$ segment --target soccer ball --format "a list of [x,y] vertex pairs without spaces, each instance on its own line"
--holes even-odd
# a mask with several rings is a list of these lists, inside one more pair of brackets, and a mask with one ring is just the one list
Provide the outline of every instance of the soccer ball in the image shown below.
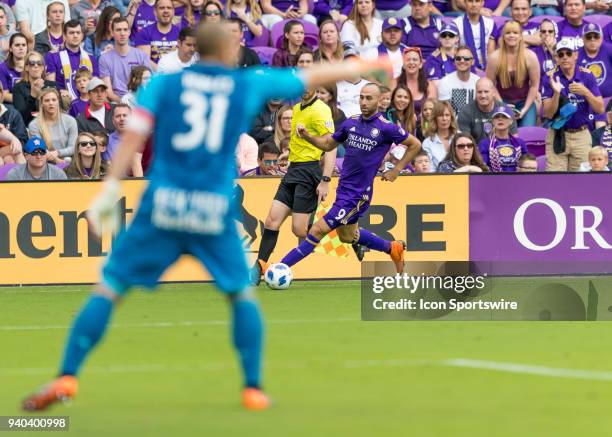
[[266,283],[271,289],[278,290],[283,290],[288,289],[293,279],[293,275],[290,267],[285,264],[281,263],[276,263],[269,266],[264,275],[264,279]]

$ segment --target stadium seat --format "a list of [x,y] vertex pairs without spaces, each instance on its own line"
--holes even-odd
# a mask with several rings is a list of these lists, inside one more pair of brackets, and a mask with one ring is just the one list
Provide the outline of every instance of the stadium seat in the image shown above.
[[[510,18],[503,16],[493,16],[490,18],[492,18],[497,28],[501,31],[502,28],[506,22],[510,20]],[[500,31],[500,35],[501,37],[501,33]]]
[[278,49],[271,47],[267,46],[263,47],[251,47],[252,50],[256,52],[260,60],[263,65],[272,65],[272,61],[274,54]]
[[0,167],[0,181],[6,180],[5,179],[7,174],[10,170],[16,166],[18,165],[16,164],[5,164],[1,166]]
[[530,153],[531,153],[537,156],[545,155],[545,144],[547,133],[548,132],[546,128],[532,126],[534,127],[518,127],[518,137],[524,140]]
[[537,171],[540,172],[545,172],[546,170],[546,155],[540,155],[539,157],[538,155],[536,159],[537,163]]
[[584,17],[584,21],[588,23],[593,23],[597,24],[602,27],[602,29],[606,27],[608,24],[612,22],[612,16],[608,15],[596,14],[592,14],[594,15],[588,15]]
[[541,15],[539,16],[535,16],[530,18],[529,21],[531,23],[535,23],[539,25],[540,23],[546,19],[547,19],[555,23],[557,23],[563,20],[565,18],[561,16]]
[[264,26],[262,26],[262,35],[258,37],[254,37],[249,43],[249,47],[253,48],[254,47],[265,47],[270,45],[270,31]]
[[[304,20],[297,20],[303,24],[305,32],[305,36],[304,40],[305,44],[309,46],[314,49],[318,46],[318,26],[312,23],[308,22]],[[284,27],[287,22],[292,20],[284,20],[277,23],[272,27],[271,32],[271,37],[272,47],[281,48],[284,34]]]

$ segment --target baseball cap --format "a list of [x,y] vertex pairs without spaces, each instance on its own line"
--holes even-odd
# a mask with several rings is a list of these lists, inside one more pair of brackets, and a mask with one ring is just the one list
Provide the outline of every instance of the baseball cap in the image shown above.
[[562,38],[557,44],[555,48],[555,52],[557,52],[563,49],[567,49],[571,51],[575,51],[576,49],[574,42],[570,39],[566,38]]
[[387,30],[393,28],[397,28],[401,30],[404,26],[404,23],[402,19],[400,19],[393,17],[391,17],[384,20],[382,27],[383,30]]
[[451,33],[455,35],[455,36],[459,35],[459,31],[457,27],[454,23],[450,23],[448,24],[444,24],[439,33],[440,35],[444,33]]
[[600,35],[603,35],[602,27],[595,23],[588,23],[583,26],[582,36],[585,36],[590,33],[596,33]]
[[100,86],[105,86],[103,87],[108,88],[107,86],[100,78],[96,77],[92,77],[88,84],[87,91],[90,92],[94,90],[96,88]]
[[508,118],[512,119],[513,117],[513,112],[511,108],[507,106],[503,105],[502,105],[498,107],[497,107],[494,112],[492,116],[492,117],[496,117],[498,115],[502,115]]
[[33,136],[35,137],[32,137],[28,140],[23,148],[23,152],[30,154],[36,150],[38,149],[47,150],[47,147],[45,142],[42,138],[38,136]]

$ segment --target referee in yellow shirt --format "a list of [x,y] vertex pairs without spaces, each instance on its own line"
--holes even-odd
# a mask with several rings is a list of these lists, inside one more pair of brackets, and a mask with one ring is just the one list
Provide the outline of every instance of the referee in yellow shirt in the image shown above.
[[331,111],[328,105],[317,98],[315,90],[311,89],[303,94],[301,102],[294,106],[290,141],[289,145],[290,151],[289,159],[290,165],[286,174],[281,181],[264,224],[264,229],[259,249],[258,259],[252,269],[252,281],[254,285],[258,285],[265,270],[269,259],[276,245],[280,227],[288,216],[292,213],[292,231],[297,237],[306,238],[310,214],[315,211],[319,202],[325,199],[329,191],[329,185],[336,158],[336,151],[326,152],[324,157],[322,169],[320,162],[323,152],[296,134],[296,125],[303,125],[315,135],[331,137],[334,131],[334,125]]

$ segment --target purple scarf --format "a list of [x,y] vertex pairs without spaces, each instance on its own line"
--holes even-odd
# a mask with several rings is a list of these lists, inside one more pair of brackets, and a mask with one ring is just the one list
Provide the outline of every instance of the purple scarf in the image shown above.
[[485,31],[484,20],[481,14],[479,18],[480,32],[480,51],[482,62],[480,62],[477,51],[471,25],[467,13],[463,16],[463,25],[464,39],[466,44],[472,52],[475,59],[475,64],[479,69],[484,70],[484,65],[486,57],[486,50]]
[[[503,172],[500,154],[497,147],[498,140],[494,133],[491,137],[489,147],[489,161],[492,172]],[[509,134],[508,138],[511,145],[515,151],[515,157],[516,167],[518,164],[518,162],[522,154],[521,147],[516,138],[511,134]]]

